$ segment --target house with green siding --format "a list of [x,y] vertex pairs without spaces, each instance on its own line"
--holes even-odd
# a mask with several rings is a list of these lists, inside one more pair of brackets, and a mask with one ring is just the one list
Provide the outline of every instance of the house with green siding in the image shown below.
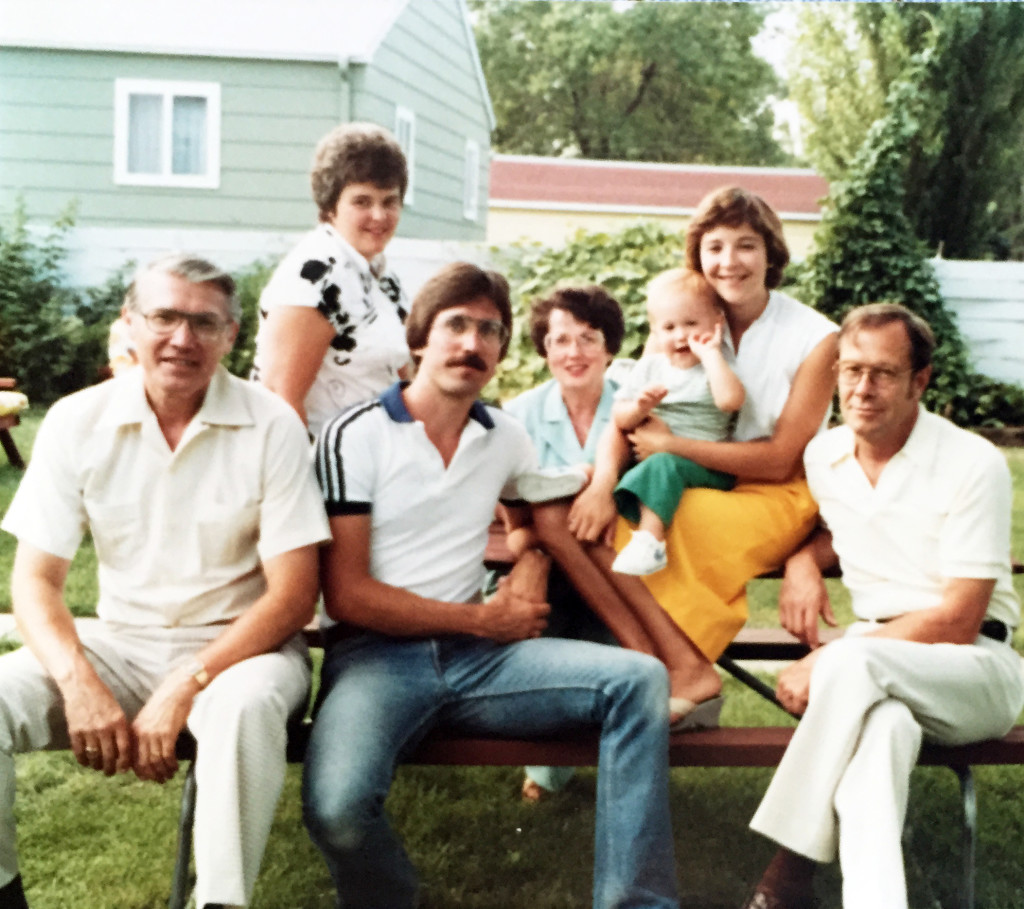
[[441,262],[469,254],[485,237],[492,111],[464,0],[202,0],[4,0],[0,23],[0,219],[8,218],[20,195],[34,224],[49,224],[74,200],[78,208],[67,265],[73,282],[97,284],[128,260],[145,261],[170,249],[195,250],[232,269],[280,255],[316,221],[307,172],[316,140],[341,121],[373,121],[394,131],[409,157],[412,179],[399,229],[389,257],[414,287]]

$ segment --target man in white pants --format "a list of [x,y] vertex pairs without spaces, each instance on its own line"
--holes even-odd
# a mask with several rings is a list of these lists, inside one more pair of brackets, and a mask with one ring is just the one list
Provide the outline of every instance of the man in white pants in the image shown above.
[[[317,545],[330,535],[311,468],[305,431],[293,410],[268,390],[230,376],[218,362],[233,344],[239,325],[232,278],[204,260],[174,255],[151,264],[135,278],[123,309],[141,365],[113,380],[69,396],[53,406],[39,429],[30,466],[2,525],[19,539],[12,580],[13,607],[26,647],[0,659],[0,909],[27,907],[17,863],[13,809],[16,753],[71,747],[80,765],[109,775],[132,770],[142,779],[164,782],[176,773],[175,742],[186,725],[197,740],[196,899],[206,908],[248,905],[285,773],[286,720],[305,705],[309,680],[308,657],[298,633],[312,616],[317,593]],[[99,620],[79,635],[63,597],[69,564],[87,528],[92,534],[99,564]]]
[[910,776],[923,738],[949,745],[1001,736],[1011,727],[1024,702],[1020,660],[1008,642],[1019,619],[1019,604],[1012,587],[1009,550],[1011,483],[1005,460],[993,445],[920,408],[919,402],[930,376],[933,335],[925,322],[898,304],[874,304],[851,311],[839,335],[838,388],[845,425],[813,440],[804,455],[808,482],[821,511],[822,528],[788,563],[781,604],[784,625],[808,643],[817,645],[817,616],[834,623],[820,572],[839,561],[858,621],[842,639],[815,650],[779,674],[778,697],[803,718],[750,826],[783,846],[766,871],[746,909],[802,909],[813,903],[812,878],[815,863],[840,860],[844,909],[905,909],[907,902],[901,843]]

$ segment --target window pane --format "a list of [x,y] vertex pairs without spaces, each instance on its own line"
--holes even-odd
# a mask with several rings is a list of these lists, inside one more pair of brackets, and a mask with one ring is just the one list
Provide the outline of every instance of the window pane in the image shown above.
[[206,174],[206,120],[207,100],[203,97],[176,96],[173,101],[172,174]]
[[161,170],[161,131],[163,99],[161,95],[141,94],[131,94],[129,102],[128,172],[140,174],[159,174]]

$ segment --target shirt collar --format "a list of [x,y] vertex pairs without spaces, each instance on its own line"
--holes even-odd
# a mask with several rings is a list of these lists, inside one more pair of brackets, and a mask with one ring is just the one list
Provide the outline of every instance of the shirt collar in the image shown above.
[[[542,415],[544,420],[549,423],[570,424],[568,411],[561,394],[561,390],[556,380],[551,380],[550,384],[546,391],[542,404]],[[610,414],[614,401],[614,397],[617,385],[606,377],[603,381],[602,392],[595,414],[595,421]]]
[[562,423],[568,421],[568,412],[561,394],[561,388],[554,379],[547,391],[543,404],[543,416],[545,421],[549,422]]
[[[411,423],[415,421],[406,406],[401,392],[410,383],[404,380],[393,384],[378,396],[385,411],[392,420],[397,423]],[[475,420],[485,429],[489,430],[494,427],[494,423],[484,404],[478,400],[473,402],[468,416]]]
[[[905,444],[893,457],[905,457],[918,466],[925,467],[930,461],[931,454],[936,446],[934,417],[919,404],[917,420]],[[852,458],[855,453],[855,438],[849,427],[842,425],[825,436],[828,444],[828,463],[833,466],[847,458]]]
[[911,462],[923,468],[930,464],[937,445],[935,417],[927,411],[919,403],[917,419],[911,433],[899,454],[906,456]]
[[378,279],[386,272],[386,259],[383,252],[375,256],[372,260],[368,260],[349,243],[341,235],[332,225],[322,221],[321,226],[346,253],[362,274]]
[[[239,426],[251,425],[255,422],[247,401],[224,366],[218,365],[199,410],[193,420],[208,425]],[[115,427],[140,424],[153,412],[146,397],[143,379],[143,368],[137,365],[118,378],[109,380],[114,384],[110,405],[99,424]]]
[[[764,310],[748,327],[743,337],[746,338],[757,326],[762,328],[774,319],[779,306],[776,291],[769,291],[768,300]],[[737,356],[728,321],[724,320],[723,341],[733,359]]]

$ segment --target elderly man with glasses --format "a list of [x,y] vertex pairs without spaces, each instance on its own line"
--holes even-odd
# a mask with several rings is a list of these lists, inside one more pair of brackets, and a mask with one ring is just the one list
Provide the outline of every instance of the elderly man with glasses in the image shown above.
[[[286,722],[307,703],[309,679],[308,656],[299,632],[312,616],[317,593],[317,545],[327,538],[326,520],[309,463],[306,433],[294,411],[269,391],[229,375],[218,362],[230,350],[239,326],[232,278],[204,260],[175,254],[142,269],[129,289],[123,311],[140,365],[115,379],[72,395],[53,405],[39,429],[29,469],[1,526],[19,539],[12,580],[13,606],[26,646],[0,659],[0,908],[21,909],[27,905],[17,865],[13,810],[15,753],[70,747],[81,766],[110,775],[131,770],[141,779],[165,782],[177,771],[175,742],[186,727],[197,739],[196,902],[206,908],[248,905],[284,776]],[[64,597],[69,564],[87,530],[93,535],[99,567],[98,622],[76,629]]]
[[901,842],[910,778],[923,739],[953,745],[1004,735],[1024,704],[1020,660],[1009,641],[1019,620],[1019,603],[1011,582],[1010,545],[1011,480],[1005,460],[992,444],[921,408],[920,401],[930,377],[934,338],[928,325],[904,307],[889,303],[856,307],[844,320],[839,337],[839,398],[845,424],[811,441],[804,457],[809,487],[820,508],[822,527],[788,563],[780,605],[784,625],[809,643],[816,644],[818,616],[834,622],[821,571],[839,562],[857,620],[842,639],[818,648],[780,673],[777,693],[782,704],[803,717],[750,826],[782,846],[744,909],[803,909],[814,905],[812,880],[815,864],[840,858],[844,909],[906,909],[907,899]]

